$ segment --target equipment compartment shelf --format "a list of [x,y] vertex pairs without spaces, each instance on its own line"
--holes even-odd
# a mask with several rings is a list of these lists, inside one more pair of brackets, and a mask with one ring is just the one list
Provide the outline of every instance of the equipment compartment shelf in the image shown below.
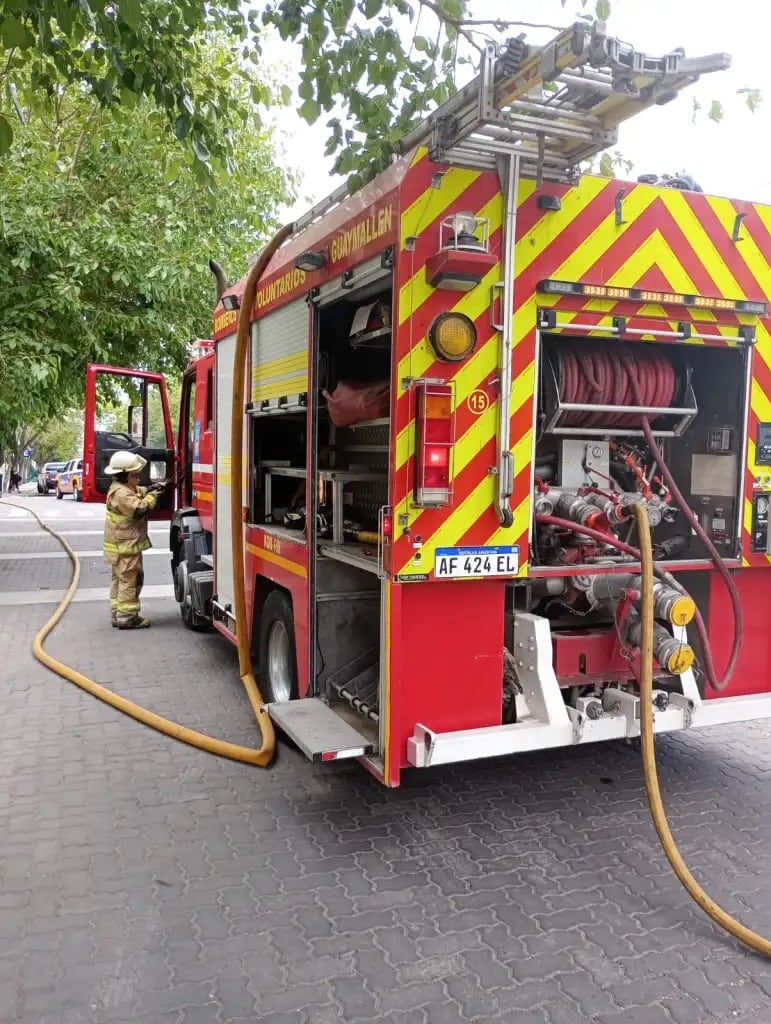
[[385,347],[390,343],[392,332],[392,327],[382,327],[349,338],[349,343],[352,348],[372,346]]
[[[376,471],[323,469],[317,471],[317,476],[324,481],[339,482],[363,482],[380,480],[386,477],[385,471]],[[276,467],[266,469],[265,472],[271,475],[302,479],[306,479],[306,470],[301,467]]]
[[372,546],[358,543],[338,543],[322,542],[319,546],[319,551],[321,555],[340,561],[372,573],[378,573],[378,558],[377,551]]

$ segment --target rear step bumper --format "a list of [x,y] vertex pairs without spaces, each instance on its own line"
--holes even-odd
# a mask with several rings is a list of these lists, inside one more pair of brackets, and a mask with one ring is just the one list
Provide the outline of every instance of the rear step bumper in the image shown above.
[[[640,732],[638,699],[630,695],[608,689],[605,705],[614,704],[614,697],[622,696],[621,706],[605,712],[601,718],[594,720],[566,706],[563,720],[545,722],[531,717],[515,724],[443,733],[436,733],[422,725],[416,725],[413,736],[408,740],[407,760],[413,767],[425,767],[517,753],[610,740],[639,737]],[[763,694],[712,699],[695,704],[680,695],[670,695],[670,706],[662,712],[654,708],[654,729],[656,734],[771,718],[771,694]]]
[[297,744],[312,762],[325,762],[371,755],[375,749],[371,741],[338,715],[329,705],[317,698],[306,698],[286,703],[272,703],[264,706],[275,725]]

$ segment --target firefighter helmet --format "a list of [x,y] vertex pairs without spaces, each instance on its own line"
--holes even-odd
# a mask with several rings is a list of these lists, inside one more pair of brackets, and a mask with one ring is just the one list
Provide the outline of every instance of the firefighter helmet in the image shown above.
[[129,451],[117,451],[112,454],[108,465],[104,472],[109,475],[116,475],[122,473],[131,473],[141,471],[147,463],[145,459],[136,453]]

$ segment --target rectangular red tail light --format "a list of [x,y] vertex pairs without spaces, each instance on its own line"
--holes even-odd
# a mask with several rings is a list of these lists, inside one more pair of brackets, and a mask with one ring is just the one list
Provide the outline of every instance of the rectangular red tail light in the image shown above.
[[448,385],[419,383],[416,388],[416,470],[414,496],[415,504],[420,507],[441,507],[449,505],[451,501],[452,455],[454,443],[454,417],[452,388]]

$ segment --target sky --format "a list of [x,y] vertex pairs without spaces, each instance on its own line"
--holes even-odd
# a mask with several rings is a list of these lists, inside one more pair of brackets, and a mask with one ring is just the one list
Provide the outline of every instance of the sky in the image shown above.
[[[609,31],[638,48],[657,56],[682,46],[689,58],[724,51],[732,56],[732,69],[707,76],[665,107],[655,107],[622,125],[617,149],[635,165],[628,176],[632,181],[640,174],[688,172],[707,192],[771,204],[771,163],[766,156],[771,135],[771,60],[766,46],[771,16],[762,14],[763,6],[755,0],[611,0],[612,12],[608,25]],[[302,184],[297,202],[287,213],[287,219],[299,215],[334,190],[340,181],[331,174],[332,160],[323,156],[326,133],[323,120],[311,128],[290,111],[281,115],[286,160],[300,172]],[[470,0],[474,18],[514,17],[561,26],[571,23],[582,10],[580,0],[568,0],[564,8],[559,0]],[[299,53],[291,44],[278,43],[270,49],[270,59],[288,64],[290,76],[298,67]],[[753,115],[736,90],[743,88],[761,89],[766,100]],[[712,101],[719,100],[726,111],[718,125],[706,117]],[[543,44],[556,33],[527,29],[528,41]],[[694,122],[692,106],[694,96],[702,103],[702,110]]]

